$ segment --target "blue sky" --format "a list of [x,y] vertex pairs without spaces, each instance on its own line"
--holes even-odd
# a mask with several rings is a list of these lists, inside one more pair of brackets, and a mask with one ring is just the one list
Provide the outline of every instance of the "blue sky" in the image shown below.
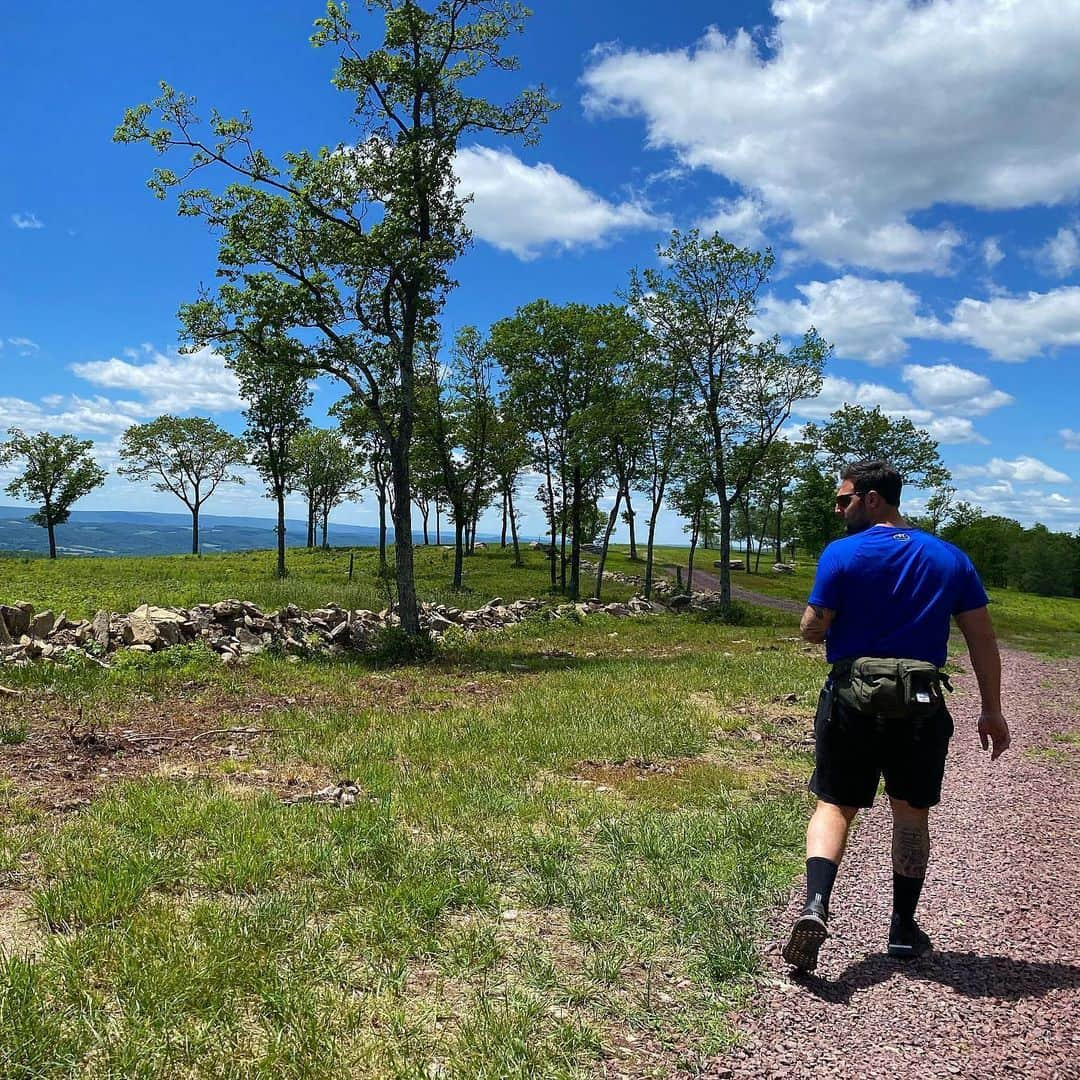
[[[880,405],[933,431],[962,495],[995,512],[1061,529],[1080,528],[1080,65],[1080,0],[922,0],[785,0],[768,3],[685,1],[662,9],[643,0],[543,1],[516,47],[522,70],[491,85],[501,97],[542,80],[561,105],[535,148],[491,138],[463,147],[457,167],[463,188],[475,194],[469,215],[476,242],[456,268],[460,286],[445,312],[447,333],[469,322],[485,327],[532,299],[607,301],[625,286],[629,268],[654,263],[656,246],[672,226],[715,228],[737,243],[774,246],[779,266],[760,307],[761,330],[797,336],[812,322],[836,347],[821,399],[800,406],[794,423],[822,417],[845,401]],[[0,427],[70,431],[94,439],[106,465],[125,426],[166,411],[210,415],[236,431],[242,424],[233,381],[214,355],[177,355],[176,308],[214,277],[214,240],[144,188],[156,158],[144,148],[113,145],[110,137],[126,106],[151,99],[161,78],[226,113],[250,110],[259,142],[273,152],[354,140],[349,101],[329,86],[333,56],[307,44],[318,0],[190,0],[184,5],[7,0],[0,48],[1,138],[8,150],[0,179]],[[116,478],[79,506],[178,510],[177,500]],[[220,490],[206,512],[269,514],[260,486]],[[339,511],[341,520],[372,524],[377,510],[372,500]],[[539,510],[526,487],[527,532],[540,529]],[[315,419],[341,392],[328,384],[318,395]],[[682,526],[669,515],[662,538],[679,541]]]

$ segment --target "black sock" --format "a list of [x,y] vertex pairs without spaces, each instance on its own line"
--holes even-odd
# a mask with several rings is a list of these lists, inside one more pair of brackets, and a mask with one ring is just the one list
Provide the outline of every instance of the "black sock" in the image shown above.
[[894,872],[893,879],[893,914],[904,922],[909,922],[913,920],[925,878],[921,877],[917,878],[904,876]]
[[830,895],[838,872],[838,864],[830,860],[820,857],[812,857],[807,859],[807,903],[817,900],[821,902],[828,915]]

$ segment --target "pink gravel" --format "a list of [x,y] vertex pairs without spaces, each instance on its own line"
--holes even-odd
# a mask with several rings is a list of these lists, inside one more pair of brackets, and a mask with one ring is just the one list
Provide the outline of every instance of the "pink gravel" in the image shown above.
[[1013,747],[992,765],[975,732],[979,696],[965,656],[951,703],[955,724],[942,803],[931,813],[932,858],[918,917],[935,944],[933,955],[904,964],[883,955],[891,906],[890,823],[886,799],[862,815],[850,843],[833,896],[830,932],[814,976],[792,975],[778,953],[805,895],[800,885],[774,926],[755,1011],[738,1019],[741,1046],[703,1071],[708,1077],[812,1077],[822,1080],[874,1077],[1080,1078],[1080,747],[1053,737],[1078,730],[1077,709],[1080,663],[1004,651],[1004,708],[1013,734]]

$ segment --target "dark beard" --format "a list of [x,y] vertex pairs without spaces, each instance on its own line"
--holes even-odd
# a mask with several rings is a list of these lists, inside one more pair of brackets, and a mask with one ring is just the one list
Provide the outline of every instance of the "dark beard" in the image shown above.
[[845,523],[846,535],[854,535],[866,530],[871,526],[868,522],[855,524],[846,521]]

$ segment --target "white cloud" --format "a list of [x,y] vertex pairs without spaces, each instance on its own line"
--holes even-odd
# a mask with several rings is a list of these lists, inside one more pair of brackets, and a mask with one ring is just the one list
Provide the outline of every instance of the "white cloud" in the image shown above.
[[717,200],[708,214],[698,222],[698,226],[707,236],[718,232],[725,240],[747,247],[759,249],[767,245],[764,230],[770,219],[770,214],[760,201],[752,197]]
[[903,356],[907,350],[906,338],[938,336],[939,328],[936,320],[918,316],[919,299],[913,291],[899,281],[878,281],[845,274],[829,282],[813,281],[797,286],[804,299],[781,300],[770,294],[763,299],[759,321],[764,332],[786,335],[802,334],[811,324],[833,345],[838,356],[862,360],[872,364],[883,364]]
[[930,435],[940,444],[977,444],[988,445],[989,441],[975,430],[972,420],[966,417],[948,416],[943,416],[932,419],[923,425]]
[[49,395],[37,403],[14,397],[0,397],[0,432],[14,426],[29,432],[45,431],[83,435],[112,435],[145,418],[145,410],[128,402],[117,402],[101,396],[91,397]]
[[1041,354],[1048,348],[1080,345],[1080,286],[1066,286],[1047,293],[1030,292],[1025,296],[1000,296],[987,300],[963,299],[954,307],[950,321],[941,328],[940,337],[963,341],[985,350],[994,358],[1006,361],[1020,362]]
[[1072,450],[1080,450],[1080,432],[1069,428],[1064,428],[1059,431],[1059,435],[1061,436],[1065,449]]
[[1053,273],[1060,277],[1065,277],[1080,266],[1080,238],[1074,228],[1061,227],[1055,236],[1049,239],[1039,250],[1039,260]]
[[1012,518],[1029,526],[1039,521],[1054,530],[1075,531],[1080,525],[1080,502],[1076,498],[1040,489],[1026,488],[1019,493],[1006,481],[997,481],[992,483],[978,484],[967,487],[958,486],[957,498],[979,506],[988,514]]
[[598,51],[584,76],[586,108],[594,115],[642,116],[650,147],[673,149],[681,163],[720,174],[790,221],[795,242],[832,264],[859,264],[889,271],[946,270],[961,236],[947,224],[915,226],[911,215],[934,206],[953,204],[993,210],[1064,202],[1080,191],[1080,86],[1074,58],[1080,53],[1080,24],[1075,3],[1058,0],[876,0],[774,0],[772,10],[777,22],[766,45],[759,45],[743,30],[728,38],[714,27],[694,47],[657,52],[609,46]]
[[[40,351],[40,346],[29,338],[17,336],[6,338],[7,344],[18,350],[20,356],[28,357]],[[0,340],[0,348],[4,343]]]
[[458,151],[455,166],[460,194],[474,196],[467,209],[467,224],[476,236],[523,259],[534,258],[549,246],[561,249],[600,244],[622,231],[667,227],[667,222],[636,201],[613,203],[594,193],[548,164],[526,165],[509,151],[474,146]]
[[138,407],[148,416],[164,413],[225,412],[243,408],[235,375],[226,368],[223,358],[206,348],[189,355],[167,355],[143,345],[143,362],[131,362],[114,358],[107,360],[73,364],[70,369],[78,376],[97,386],[112,390],[123,390],[137,393],[141,400]]
[[27,212],[23,213],[15,213],[11,215],[11,221],[15,228],[22,230],[35,230],[45,228],[44,224],[34,213]]
[[1012,396],[993,387],[989,379],[975,372],[949,363],[930,366],[908,365],[903,368],[902,379],[909,385],[916,400],[921,404],[934,410],[969,416],[979,416],[1013,402]]
[[929,410],[919,408],[907,394],[877,383],[854,381],[839,377],[826,375],[823,380],[822,389],[818,397],[799,401],[793,407],[793,412],[798,416],[809,419],[826,419],[835,411],[847,404],[857,404],[868,408],[879,407],[887,416],[906,416],[919,426],[928,423],[933,417]]
[[1036,458],[1028,456],[1021,456],[1011,461],[996,457],[991,459],[984,465],[974,465],[958,466],[953,470],[957,478],[988,477],[1009,483],[1039,483],[1062,484],[1071,482],[1071,478]]
[[982,257],[987,269],[991,270],[995,268],[1005,257],[1000,245],[999,240],[995,237],[990,237],[983,241],[981,248]]

